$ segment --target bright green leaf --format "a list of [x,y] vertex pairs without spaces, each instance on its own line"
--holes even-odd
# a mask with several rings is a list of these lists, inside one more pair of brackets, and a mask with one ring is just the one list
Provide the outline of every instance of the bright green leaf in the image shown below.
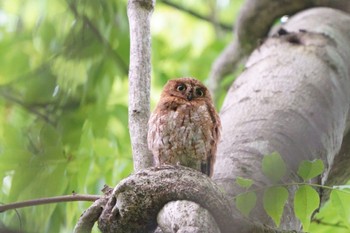
[[318,159],[317,160],[311,161],[302,161],[300,165],[299,164],[298,174],[304,181],[309,180],[321,174],[324,170],[324,165],[322,160]]
[[295,214],[301,222],[303,226],[303,231],[308,231],[312,214],[319,207],[320,201],[319,194],[311,187],[306,185],[302,185],[296,192],[294,198],[294,210]]
[[274,182],[281,180],[281,178],[285,175],[286,171],[286,167],[285,163],[278,152],[274,152],[273,153],[269,155],[265,155],[262,161],[262,170],[265,175]]
[[337,190],[334,190],[331,192],[330,199],[333,205],[337,210],[338,214],[344,222],[349,228],[350,226],[350,210],[349,205],[350,201],[350,197],[349,193]]
[[281,216],[282,216],[285,204],[288,198],[289,193],[287,189],[283,187],[273,187],[266,189],[264,193],[263,202],[264,208],[266,212],[274,221],[277,227],[280,225]]
[[242,177],[237,177],[236,182],[238,185],[244,188],[248,188],[252,186],[251,185],[255,182],[253,180],[244,178]]
[[236,206],[241,213],[245,216],[248,217],[251,210],[255,207],[257,198],[255,192],[249,192],[239,195],[235,198],[235,202]]

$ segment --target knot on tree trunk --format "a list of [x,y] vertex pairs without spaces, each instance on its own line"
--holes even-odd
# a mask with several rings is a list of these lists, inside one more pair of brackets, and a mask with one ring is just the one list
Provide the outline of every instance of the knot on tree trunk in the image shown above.
[[149,232],[154,231],[157,225],[156,220],[158,213],[166,203],[176,200],[187,200],[195,202],[210,211],[215,220],[223,233],[231,231],[233,222],[233,215],[230,202],[216,184],[208,177],[201,173],[189,168],[178,166],[165,166],[160,168],[154,167],[143,170],[132,175],[120,182],[114,189],[109,198],[99,218],[98,224],[101,231],[106,232],[122,233]]

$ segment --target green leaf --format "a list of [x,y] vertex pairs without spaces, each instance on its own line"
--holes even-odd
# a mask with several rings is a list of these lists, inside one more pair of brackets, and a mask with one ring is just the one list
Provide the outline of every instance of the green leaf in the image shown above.
[[244,178],[242,177],[237,177],[236,182],[238,185],[244,188],[248,188],[252,186],[251,185],[255,182],[253,180]]
[[269,155],[265,155],[262,161],[262,170],[265,175],[274,182],[281,180],[281,178],[285,175],[286,171],[286,167],[285,163],[278,152],[274,152],[273,153]]
[[299,164],[298,174],[304,181],[309,180],[321,174],[324,170],[324,165],[322,160],[318,159],[311,161],[302,161],[300,165]]
[[295,214],[301,222],[303,226],[303,231],[308,231],[308,229],[310,225],[310,220],[313,213],[319,206],[320,202],[319,194],[311,187],[306,185],[302,185],[296,192],[294,198],[294,210]]
[[348,192],[341,191],[337,190],[334,190],[331,192],[330,199],[333,205],[337,210],[337,212],[338,214],[347,226],[350,227],[350,210],[349,206],[350,200],[350,196]]
[[282,216],[285,204],[288,198],[289,194],[287,189],[283,187],[273,187],[266,189],[264,193],[263,202],[264,208],[267,214],[272,218],[278,228],[279,224],[280,225],[281,216]]
[[237,196],[235,199],[235,203],[237,208],[244,216],[248,217],[251,210],[255,207],[257,198],[255,192],[248,192]]

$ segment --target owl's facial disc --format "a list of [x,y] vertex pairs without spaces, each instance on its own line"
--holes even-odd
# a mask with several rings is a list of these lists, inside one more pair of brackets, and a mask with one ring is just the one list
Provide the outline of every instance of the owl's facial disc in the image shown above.
[[197,98],[200,98],[205,96],[205,89],[200,85],[193,84],[191,83],[189,84],[181,82],[177,82],[171,89],[171,95],[176,97],[181,98],[188,101],[191,101]]

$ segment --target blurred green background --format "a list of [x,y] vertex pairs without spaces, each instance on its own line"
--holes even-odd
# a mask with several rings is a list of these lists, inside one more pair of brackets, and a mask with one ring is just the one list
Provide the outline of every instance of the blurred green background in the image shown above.
[[[0,6],[0,203],[8,203],[31,199],[71,194],[73,192],[81,194],[99,194],[104,184],[113,186],[132,172],[132,162],[127,117],[129,46],[129,32],[126,10],[127,0],[24,0],[1,0]],[[168,79],[183,76],[193,76],[204,81],[207,77],[212,63],[232,37],[230,28],[243,1],[217,0],[172,0],[171,2],[198,13],[213,21],[225,24],[228,28],[221,27],[199,18],[188,12],[177,9],[164,1],[158,0],[152,19],[152,110],[158,98],[162,87]],[[72,202],[18,209],[19,218],[15,211],[0,212],[0,225],[26,232],[71,232],[80,215],[92,203],[86,202]],[[224,87],[219,94],[219,107],[225,94]],[[333,232],[347,232],[337,228],[332,228]]]

